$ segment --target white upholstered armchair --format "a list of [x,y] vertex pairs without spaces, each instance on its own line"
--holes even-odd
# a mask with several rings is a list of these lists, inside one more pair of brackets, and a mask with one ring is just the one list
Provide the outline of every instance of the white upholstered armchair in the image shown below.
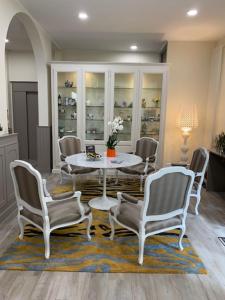
[[129,167],[118,168],[116,172],[117,183],[118,181],[118,171],[131,175],[141,176],[140,177],[140,191],[142,192],[143,181],[145,177],[154,171],[155,171],[157,159],[157,155],[158,147],[159,142],[152,138],[144,137],[143,137],[136,141],[136,149],[134,154],[141,157],[143,161],[140,164]]
[[118,192],[118,200],[119,204],[111,208],[109,214],[109,219],[111,226],[111,240],[114,236],[114,222],[115,222],[138,235],[139,241],[139,256],[138,260],[139,264],[143,263],[144,246],[146,238],[152,235],[174,229],[180,229],[179,248],[183,251],[182,243],[182,239],[184,235],[186,226],[186,217],[190,199],[191,191],[194,179],[194,172],[183,167],[168,167],[162,169],[155,173],[148,176],[145,183],[144,195],[144,199],[139,201],[134,197],[124,193]]
[[43,180],[39,172],[28,163],[20,160],[16,160],[10,164],[11,173],[13,181],[18,210],[18,221],[20,229],[19,239],[23,239],[24,231],[24,224],[28,223],[32,224],[43,232],[45,247],[45,257],[48,259],[50,255],[50,235],[52,231],[56,229],[73,225],[84,221],[88,221],[87,232],[88,239],[91,239],[90,233],[90,229],[92,221],[92,214],[89,205],[80,203],[81,192],[69,192],[52,198],[48,193],[45,186],[45,180]]
[[76,181],[76,177],[77,175],[86,174],[94,172],[98,170],[99,174],[99,183],[100,181],[100,170],[98,169],[90,168],[84,167],[74,166],[67,164],[65,160],[67,156],[69,156],[75,154],[81,153],[81,142],[79,138],[75,136],[65,136],[58,140],[59,151],[60,157],[61,163],[60,161],[60,165],[61,183],[62,181],[63,174],[68,175],[72,177],[73,186],[73,190],[75,190]]

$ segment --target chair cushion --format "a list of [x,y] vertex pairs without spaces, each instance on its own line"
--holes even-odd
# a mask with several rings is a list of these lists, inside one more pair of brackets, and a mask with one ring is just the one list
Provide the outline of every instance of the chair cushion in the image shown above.
[[83,167],[75,166],[70,165],[71,169],[72,169],[71,173],[69,172],[68,165],[65,164],[61,169],[67,173],[70,174],[84,174],[94,172],[98,169],[91,168],[87,168]]
[[[47,203],[49,219],[51,227],[63,224],[68,223],[79,220],[81,216],[77,202],[75,198],[73,198],[68,200],[62,201],[55,201]],[[36,214],[31,213],[31,212],[24,208],[21,212],[21,214],[35,223],[42,227],[43,225],[43,221],[42,217]],[[81,203],[84,208],[85,214],[86,215],[87,215],[91,212],[91,208],[86,204]]]
[[[118,215],[117,214],[117,219],[120,223],[125,225],[137,231],[139,231],[139,224],[140,220],[141,206],[133,204],[126,202],[127,203],[122,203],[120,207],[120,211]],[[170,227],[175,226],[181,225],[181,220],[180,216],[176,216],[176,217],[161,221],[153,221],[146,223],[145,229],[147,233],[166,228]],[[116,207],[117,206],[115,206],[110,209],[110,213],[115,216]]]
[[[145,163],[142,162],[142,163],[132,166],[128,167],[118,168],[118,170],[124,173],[138,175],[144,175],[145,173],[144,174]],[[150,164],[148,165],[147,174],[148,174],[154,171],[154,169]]]

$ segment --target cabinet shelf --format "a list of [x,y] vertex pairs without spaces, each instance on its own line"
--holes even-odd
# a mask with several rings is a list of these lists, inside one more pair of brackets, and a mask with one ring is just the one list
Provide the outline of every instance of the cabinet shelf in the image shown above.
[[124,107],[118,106],[114,106],[114,108],[121,109],[132,109],[134,107]]
[[85,107],[88,108],[104,108],[104,106],[102,105],[96,106],[98,105],[94,106],[96,105],[89,105]]
[[147,87],[149,88],[146,87],[141,89],[146,90],[162,90],[162,88],[160,87]]
[[84,88],[89,89],[106,89],[103,87],[95,87],[87,86]]
[[69,89],[67,90],[72,89],[76,89],[77,87],[76,86],[68,87],[62,86],[58,86],[58,89]]
[[65,118],[61,118],[59,117],[60,122],[61,121],[65,121],[63,120],[68,121],[77,121],[77,119]]
[[147,110],[158,109],[162,108],[158,106],[156,107],[142,107],[142,109]]
[[148,123],[160,122],[160,120],[141,120],[141,122],[150,122]]
[[86,131],[86,134],[94,135],[98,134],[99,136],[99,134],[104,135],[104,133],[102,132],[98,132],[92,133],[94,132],[87,133]]
[[88,121],[104,121],[104,119],[85,119]]

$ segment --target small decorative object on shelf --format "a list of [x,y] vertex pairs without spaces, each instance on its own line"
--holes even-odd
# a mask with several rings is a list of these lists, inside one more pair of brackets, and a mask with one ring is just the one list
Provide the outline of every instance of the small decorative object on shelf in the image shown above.
[[152,101],[155,105],[155,107],[159,107],[160,99],[159,97],[156,97],[152,99]]
[[143,97],[142,102],[142,108],[146,108],[146,101]]
[[70,88],[73,87],[73,82],[72,82],[68,80],[65,81],[65,86],[66,88]]
[[122,107],[127,107],[127,102],[125,101],[122,102]]
[[133,105],[132,102],[128,105],[128,108],[132,108]]
[[215,144],[217,151],[221,152],[220,153],[224,155],[225,153],[225,133],[223,132],[222,132],[216,136],[215,140]]
[[3,128],[0,122],[0,132],[3,131]]
[[62,105],[62,98],[60,94],[58,96],[58,105]]
[[71,115],[71,119],[74,120],[78,117],[77,116],[76,112],[73,112]]
[[123,130],[123,120],[120,118],[122,117],[116,117],[112,122],[108,122],[108,124],[110,127],[111,134],[110,134],[106,145],[107,147],[107,156],[110,157],[114,157],[116,156],[116,152],[115,148],[118,143],[118,133]]

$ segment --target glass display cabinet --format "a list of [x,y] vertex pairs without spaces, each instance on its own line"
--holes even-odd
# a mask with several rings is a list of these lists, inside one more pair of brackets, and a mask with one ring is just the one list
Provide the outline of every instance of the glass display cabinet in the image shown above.
[[100,140],[104,141],[104,114],[105,92],[105,73],[85,72],[85,111],[86,115],[85,120],[85,140],[99,141]]
[[57,81],[58,98],[57,96],[58,104],[58,135],[60,138],[66,135],[72,135],[77,136],[77,104],[78,100],[77,89],[77,76],[76,72],[58,72]]
[[124,129],[120,134],[120,140],[123,141],[131,141],[132,120],[132,116],[134,97],[134,74],[132,73],[115,73],[114,76],[114,118],[119,116],[123,119],[123,123]]
[[80,137],[83,151],[88,143],[96,145],[96,151],[101,152],[105,152],[109,131],[108,122],[119,116],[124,120],[124,129],[119,134],[119,143],[117,146],[117,151],[126,152],[134,151],[137,139],[141,137],[152,137],[159,140],[159,162],[162,158],[163,152],[165,113],[167,88],[167,80],[168,66],[164,64],[147,65],[141,64],[107,64],[101,63],[97,64],[87,63],[56,62],[51,64],[52,104],[52,137],[53,159],[53,169],[57,170],[59,165],[58,138],[68,135]]
[[159,74],[143,73],[142,81],[141,100],[141,120],[140,137],[152,137],[159,141],[160,125],[161,103],[162,89],[162,85],[163,75]]

